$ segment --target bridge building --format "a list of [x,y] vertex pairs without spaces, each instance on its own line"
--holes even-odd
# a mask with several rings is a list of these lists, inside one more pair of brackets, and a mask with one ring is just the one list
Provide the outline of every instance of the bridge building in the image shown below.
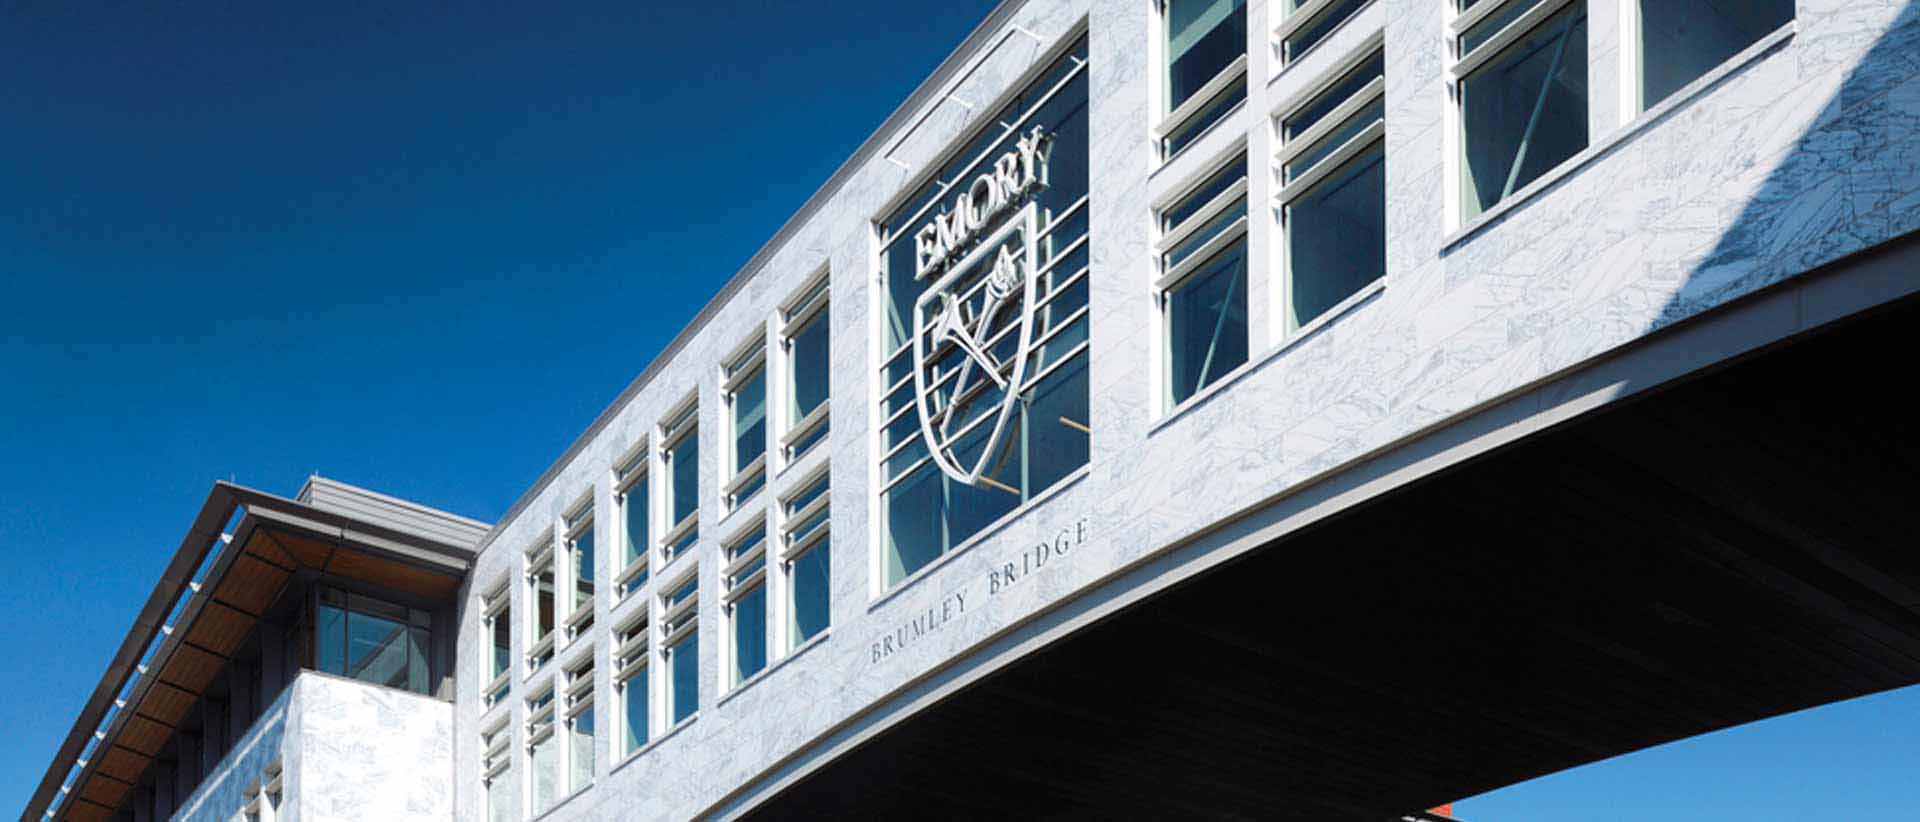
[[218,483],[23,813],[22,820],[431,820],[1026,817],[1400,819],[1496,787],[1720,728],[1920,681],[1920,555],[1912,550],[1919,455],[1902,386],[1920,310],[1920,5],[1856,0],[1009,0],[995,9],[492,526],[317,477],[291,499]]

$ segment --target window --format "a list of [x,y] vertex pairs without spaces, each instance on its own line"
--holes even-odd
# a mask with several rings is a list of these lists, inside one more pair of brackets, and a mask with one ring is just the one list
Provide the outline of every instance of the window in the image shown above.
[[1161,7],[1164,29],[1165,72],[1162,77],[1163,119],[1158,130],[1163,158],[1175,156],[1246,98],[1246,54],[1247,30],[1245,0],[1163,0]]
[[1160,211],[1158,302],[1165,316],[1164,391],[1168,407],[1177,406],[1248,359],[1249,344],[1247,300],[1247,167],[1243,146],[1234,149],[1234,158]]
[[569,603],[570,613],[567,619],[568,638],[580,636],[591,626],[594,613],[595,567],[595,547],[594,512],[590,498],[581,508],[567,518],[565,548],[569,559],[568,568],[573,590]]
[[651,643],[650,626],[643,612],[640,617],[617,631],[614,655],[615,685],[619,701],[622,752],[629,754],[638,750],[650,740],[651,711],[649,669]]
[[664,559],[671,559],[694,545],[698,538],[698,472],[699,460],[697,422],[697,407],[690,406],[663,425],[661,434],[663,466],[668,476],[663,490],[666,498],[665,505],[671,524],[662,538]]
[[788,374],[785,428],[780,441],[787,460],[797,459],[828,435],[830,350],[829,346],[828,279],[824,272],[814,284],[803,291],[801,296],[782,309],[782,344],[785,350]]
[[247,803],[244,809],[243,818],[248,822],[276,822],[279,816],[281,794],[280,767],[277,762],[269,766],[266,777],[269,781],[266,787],[252,786],[246,791]]
[[1384,56],[1377,49],[1282,119],[1279,127],[1283,274],[1279,296],[1286,333],[1301,328],[1384,275],[1386,262],[1384,148]]
[[621,536],[621,571],[616,580],[619,595],[622,599],[645,585],[650,573],[652,508],[648,482],[647,447],[643,442],[637,452],[618,473],[615,502],[619,509],[618,520]]
[[698,708],[699,692],[698,647],[698,575],[689,577],[662,598],[663,628],[663,663],[666,675],[666,699],[669,724],[675,725],[692,717]]
[[533,813],[538,815],[552,808],[560,797],[559,772],[560,740],[556,732],[554,694],[550,683],[544,692],[527,701],[527,744]]
[[529,628],[533,641],[527,652],[529,675],[552,659],[555,645],[555,581],[553,547],[549,539],[542,541],[527,552],[527,585],[528,601],[532,603]]
[[1637,0],[1631,7],[1637,10],[1639,30],[1636,94],[1638,109],[1642,110],[1658,103],[1794,19],[1794,0]]
[[823,472],[820,476],[805,483],[798,493],[782,502],[781,555],[786,572],[788,620],[787,631],[789,649],[796,647],[822,632],[830,624],[829,603],[830,587],[828,539],[830,520],[828,475]]
[[1277,33],[1281,41],[1279,55],[1283,64],[1293,62],[1313,48],[1369,4],[1372,0],[1279,0],[1279,8],[1283,16]]
[[482,761],[481,771],[487,805],[487,819],[491,822],[513,822],[519,818],[519,811],[508,774],[510,767],[511,734],[504,719],[501,723],[481,735]]
[[483,616],[483,630],[489,639],[490,653],[486,668],[488,681],[483,690],[485,705],[490,707],[506,697],[512,665],[511,634],[511,605],[506,584],[502,583],[497,589],[482,598]]
[[595,768],[594,728],[595,714],[593,655],[588,652],[581,662],[566,672],[566,717],[569,793],[583,789],[592,782]]
[[[885,359],[881,365],[880,535],[879,584],[892,586],[1087,464],[1088,449],[1087,321],[1087,79],[1083,38],[969,139],[965,147],[878,224]],[[954,208],[959,198],[984,190],[1000,191],[992,209]]]
[[423,694],[431,693],[428,653],[431,621],[429,612],[327,587],[319,588],[314,640],[318,670],[362,681]]
[[765,485],[767,439],[766,408],[765,347],[758,339],[722,369],[722,394],[730,436],[728,443],[730,457],[727,461],[729,477],[724,487],[724,504],[731,511]]
[[1584,149],[1588,145],[1587,30],[1585,0],[1481,0],[1456,19],[1458,60],[1451,71],[1456,78],[1462,152],[1461,215],[1470,220]]
[[767,577],[765,521],[757,519],[724,546],[723,611],[728,622],[728,684],[737,685],[764,669],[768,661]]

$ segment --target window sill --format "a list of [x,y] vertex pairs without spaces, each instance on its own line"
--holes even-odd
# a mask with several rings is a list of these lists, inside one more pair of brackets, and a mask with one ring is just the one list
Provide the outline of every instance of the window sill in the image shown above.
[[594,784],[590,778],[586,785],[577,788],[559,799],[550,807],[532,817],[535,822],[543,819],[557,812],[573,800],[591,790]]
[[1040,492],[983,528],[978,532],[870,600],[866,612],[871,613],[902,593],[914,587],[920,581],[979,544],[994,537],[1012,523],[1038,506],[1045,504],[1082,480],[1090,473],[1090,462],[1067,475],[1050,487]]
[[610,772],[616,772],[644,756],[678,734],[684,729],[699,719],[700,713],[696,712],[628,754],[610,768]]
[[772,674],[803,654],[823,642],[831,633],[831,625],[772,663],[765,668],[734,686],[717,700],[716,708],[723,706],[743,692],[767,678]]
[[1371,300],[1385,289],[1385,277],[1380,277],[1365,286],[1239,366],[1231,370],[1209,385],[1172,408],[1160,419],[1152,423],[1148,429],[1148,437],[1153,436],[1247,375],[1302,344],[1327,327]]
[[[1564,179],[1618,148],[1680,108],[1780,47],[1798,32],[1797,18],[1762,38],[1741,52],[1682,88],[1471,220],[1442,239],[1440,254],[1446,256],[1464,242],[1532,200]],[[1456,162],[1453,174],[1462,173]]]

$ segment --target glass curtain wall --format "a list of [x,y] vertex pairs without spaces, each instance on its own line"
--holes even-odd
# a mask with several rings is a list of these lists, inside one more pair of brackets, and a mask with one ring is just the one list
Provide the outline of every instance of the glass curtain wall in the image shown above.
[[315,669],[366,682],[423,694],[431,693],[429,658],[431,617],[426,611],[336,589],[321,587],[315,622]]

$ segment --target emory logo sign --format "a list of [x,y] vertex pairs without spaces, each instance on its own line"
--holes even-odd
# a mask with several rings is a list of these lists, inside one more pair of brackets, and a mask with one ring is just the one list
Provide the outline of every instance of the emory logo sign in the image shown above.
[[[980,484],[1000,454],[1015,401],[1021,395],[1033,335],[1034,279],[1039,212],[1029,196],[1045,187],[1049,136],[1037,126],[960,193],[946,213],[936,215],[915,234],[916,280],[946,269],[915,301],[913,351],[915,396],[922,435],[934,462],[952,479],[970,486]],[[981,241],[975,242],[994,222],[1011,211],[1014,215]],[[966,252],[957,264],[948,264],[960,252]]]

